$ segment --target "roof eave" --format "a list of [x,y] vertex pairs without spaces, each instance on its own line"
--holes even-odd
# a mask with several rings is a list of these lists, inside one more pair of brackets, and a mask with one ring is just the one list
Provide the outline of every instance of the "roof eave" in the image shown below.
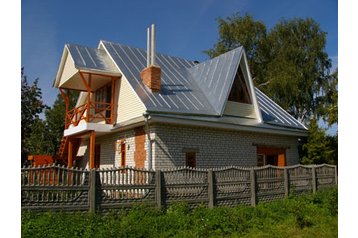
[[190,119],[180,118],[173,116],[161,114],[151,114],[150,117],[151,118],[150,123],[164,123],[181,125],[194,126],[207,127],[221,129],[227,129],[231,130],[252,132],[263,133],[275,134],[280,135],[284,135],[302,137],[307,137],[307,131],[298,129],[283,128],[270,125],[270,127],[264,127],[265,123],[259,123],[255,125],[243,125],[227,123],[207,121],[199,117],[195,120]]

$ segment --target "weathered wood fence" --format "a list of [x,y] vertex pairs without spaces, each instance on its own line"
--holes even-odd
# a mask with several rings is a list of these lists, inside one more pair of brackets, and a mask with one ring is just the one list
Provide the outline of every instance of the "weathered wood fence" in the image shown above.
[[299,165],[287,167],[278,167],[270,166],[250,168],[240,167],[230,167],[210,169],[178,168],[160,171],[151,171],[128,168],[120,168],[93,170],[73,169],[54,165],[50,166],[21,168],[21,196],[22,208],[32,210],[94,211],[107,212],[112,209],[127,208],[136,203],[144,203],[151,206],[166,207],[174,202],[187,202],[192,206],[196,206],[202,203],[209,207],[220,206],[235,206],[239,204],[245,204],[254,206],[258,203],[283,198],[291,193],[314,193],[319,189],[337,185],[337,166],[323,164],[308,166]]

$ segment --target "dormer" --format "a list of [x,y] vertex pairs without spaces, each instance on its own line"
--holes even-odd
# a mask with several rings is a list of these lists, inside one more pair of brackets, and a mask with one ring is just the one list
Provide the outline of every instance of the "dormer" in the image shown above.
[[[70,127],[76,126],[81,122],[100,122],[111,125],[114,121],[114,92],[115,88],[114,83],[121,75],[121,74],[103,49],[97,49],[76,45],[66,44],[64,49],[59,68],[54,84],[60,91],[66,103],[66,129]],[[81,91],[79,102],[75,108],[69,108],[67,95],[68,90],[72,90]]]
[[257,102],[253,84],[250,73],[248,68],[246,56],[244,52],[243,52],[235,74],[224,110],[223,115],[230,116],[246,118],[255,119],[259,122],[261,122],[261,116]]

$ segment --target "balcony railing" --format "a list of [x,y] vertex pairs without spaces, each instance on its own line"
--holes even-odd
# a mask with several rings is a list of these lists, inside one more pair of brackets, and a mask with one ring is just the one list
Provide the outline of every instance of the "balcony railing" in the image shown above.
[[71,125],[76,126],[80,123],[79,122],[83,120],[87,122],[99,121],[104,120],[106,124],[112,124],[113,120],[112,109],[113,111],[113,106],[111,103],[101,102],[91,102],[90,104],[86,103],[67,111],[66,114],[65,124],[66,130]]

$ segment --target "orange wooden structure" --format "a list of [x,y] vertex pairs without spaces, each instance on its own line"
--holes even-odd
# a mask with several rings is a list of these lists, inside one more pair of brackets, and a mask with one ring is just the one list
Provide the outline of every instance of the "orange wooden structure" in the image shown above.
[[[106,124],[113,124],[115,120],[114,111],[115,80],[119,78],[114,76],[95,73],[92,73],[79,71],[79,75],[83,84],[85,93],[87,91],[87,102],[74,108],[69,108],[69,104],[70,100],[68,94],[61,88],[59,88],[61,94],[65,102],[66,107],[65,124],[65,129],[67,129],[71,126],[77,126],[81,121],[90,122],[97,122],[94,120],[104,120]],[[80,143],[80,138],[83,134],[74,136],[64,137],[63,138],[57,154],[60,163],[71,167],[78,151]],[[107,84],[110,89],[110,100],[104,101],[92,100],[100,88],[93,88],[92,81],[95,76],[107,77],[111,79],[110,83]],[[90,142],[90,169],[95,168],[95,131],[89,131]],[[71,90],[68,87],[67,90]]]
[[49,155],[29,155],[28,158],[28,160],[32,162],[32,166],[36,166],[49,165],[53,164],[54,160],[53,156]]

